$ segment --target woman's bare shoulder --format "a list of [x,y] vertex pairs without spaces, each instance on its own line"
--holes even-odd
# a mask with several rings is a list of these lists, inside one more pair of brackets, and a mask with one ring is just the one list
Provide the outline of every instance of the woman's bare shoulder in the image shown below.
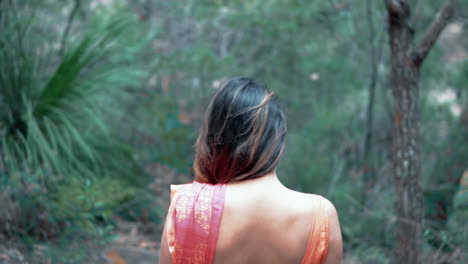
[[312,210],[322,210],[333,211],[334,207],[332,203],[326,198],[320,195],[316,194],[306,193],[288,189],[287,194],[283,197],[279,197],[279,199],[287,199],[289,203],[294,204],[306,211],[310,212]]
[[[328,252],[327,257],[324,264],[337,264],[341,263],[342,255],[343,254],[342,237],[339,219],[338,213],[333,203],[328,199],[320,195],[303,193],[299,193],[300,196],[309,198],[309,206],[307,206],[308,210],[316,211],[314,213],[326,214],[328,218],[329,242]],[[320,210],[320,212],[317,211]]]

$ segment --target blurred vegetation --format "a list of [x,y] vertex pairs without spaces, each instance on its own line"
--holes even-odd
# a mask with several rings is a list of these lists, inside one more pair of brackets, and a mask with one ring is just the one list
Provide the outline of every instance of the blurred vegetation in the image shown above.
[[[205,107],[215,90],[225,80],[233,76],[249,76],[266,83],[280,98],[287,113],[289,133],[286,153],[277,173],[287,186],[297,190],[325,195],[336,205],[342,225],[347,263],[392,263],[395,216],[393,210],[394,193],[389,159],[391,136],[391,98],[389,86],[389,52],[383,1],[343,1],[261,0],[244,1],[198,0],[176,1],[124,0],[26,1],[0,0],[0,165],[0,240],[20,241],[32,252],[35,244],[48,245],[56,240],[55,250],[46,252],[56,263],[89,263],[84,252],[57,246],[71,240],[98,240],[105,244],[115,238],[113,232],[117,219],[158,224],[155,232],[159,234],[167,201],[167,184],[190,180],[194,144]],[[425,243],[426,263],[461,262],[468,251],[468,100],[467,25],[463,7],[452,24],[455,29],[442,38],[424,66],[421,79],[421,117],[423,180],[426,210]],[[439,6],[439,1],[418,1],[415,27],[422,32]],[[372,71],[375,71],[375,98],[370,95]],[[365,145],[366,135],[371,133],[370,142]],[[369,108],[373,116],[369,124]]]

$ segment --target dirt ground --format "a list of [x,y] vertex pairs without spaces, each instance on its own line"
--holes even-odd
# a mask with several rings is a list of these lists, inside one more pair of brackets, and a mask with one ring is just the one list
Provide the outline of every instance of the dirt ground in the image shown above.
[[[113,264],[150,264],[158,263],[160,240],[159,230],[158,225],[150,226],[139,223],[119,220],[114,233],[115,240],[109,243],[102,245],[96,241],[89,240],[89,241],[84,240],[70,241],[70,245],[62,245],[66,250],[60,252],[59,248],[51,250],[44,245],[35,245],[33,250],[29,250],[19,243],[7,242],[4,239],[0,244],[0,264],[44,264],[67,263]],[[33,251],[31,255],[28,255],[23,252]],[[54,255],[60,256],[58,261]],[[72,251],[75,247],[76,251]]]

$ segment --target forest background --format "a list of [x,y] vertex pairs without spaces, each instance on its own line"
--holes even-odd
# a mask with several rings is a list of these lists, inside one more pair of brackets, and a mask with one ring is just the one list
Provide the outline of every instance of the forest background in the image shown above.
[[[395,252],[398,216],[395,211],[396,193],[392,167],[393,98],[387,9],[384,0],[250,0],[192,0],[178,1],[156,0],[29,0],[0,0],[0,263],[156,263],[160,234],[168,204],[169,184],[192,181],[193,147],[207,102],[223,82],[232,76],[250,76],[267,84],[279,97],[286,111],[288,126],[287,148],[277,173],[286,186],[296,190],[324,195],[334,203],[339,213],[344,241],[345,263],[398,263]],[[424,203],[420,253],[422,263],[464,263],[468,255],[468,3],[458,0],[454,13],[422,66],[418,94],[421,174],[420,182]],[[419,39],[444,4],[439,0],[408,1],[412,11],[410,23]]]

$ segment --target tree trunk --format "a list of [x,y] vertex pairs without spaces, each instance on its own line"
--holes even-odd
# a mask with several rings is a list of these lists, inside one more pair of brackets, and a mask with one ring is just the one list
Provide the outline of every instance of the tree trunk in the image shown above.
[[390,25],[389,30],[391,51],[392,55],[391,62],[392,70],[391,74],[392,84],[393,104],[392,159],[397,197],[396,209],[398,217],[397,238],[397,252],[399,263],[419,263],[419,254],[423,206],[422,193],[420,185],[420,165],[418,117],[418,101],[419,89],[418,85],[419,75],[419,68],[410,57],[414,49],[413,32],[407,23],[410,16],[400,18],[390,17]]
[[419,146],[419,111],[418,107],[419,93],[418,85],[421,65],[452,14],[452,2],[447,0],[447,5],[440,12],[419,44],[415,45],[414,32],[410,24],[410,8],[405,0],[385,0],[388,13],[388,28],[391,53],[391,72],[393,104],[392,157],[392,163],[397,197],[396,202],[396,211],[398,218],[396,237],[396,244],[397,263],[420,263],[421,240],[423,213],[423,198],[420,180],[421,164]]

